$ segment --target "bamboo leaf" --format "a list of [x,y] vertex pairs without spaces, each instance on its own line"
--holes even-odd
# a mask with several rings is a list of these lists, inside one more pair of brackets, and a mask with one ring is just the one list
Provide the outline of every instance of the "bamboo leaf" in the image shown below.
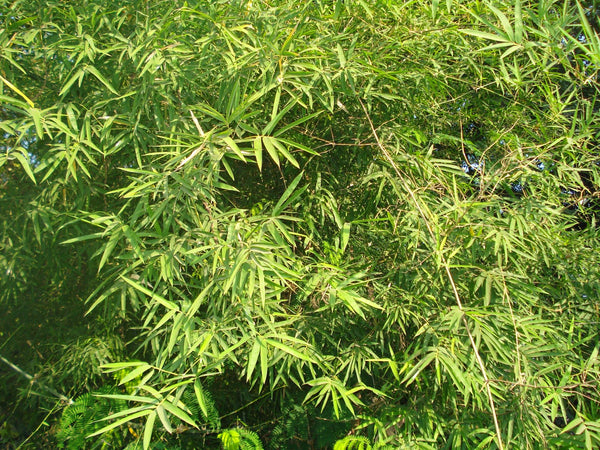
[[229,137],[224,137],[223,140],[228,146],[242,161],[246,162],[246,160],[243,154],[237,144]]
[[256,136],[253,141],[253,146],[257,165],[260,171],[262,171],[263,156],[262,153],[262,139],[260,136]]
[[35,107],[34,103],[19,89],[15,86],[8,80],[5,78],[0,74],[0,80],[4,83],[11,89],[25,100],[30,107],[33,108]]
[[75,82],[75,81],[80,80],[84,73],[82,69],[78,69],[65,84],[59,93],[59,96],[63,96],[71,87]]
[[298,168],[300,167],[298,162],[292,155],[282,141],[274,138],[273,137],[271,143],[272,141],[273,146],[277,148],[280,153],[293,165]]
[[271,120],[265,127],[262,131],[262,135],[267,135],[271,134],[273,130],[282,119],[296,104],[296,100],[291,100],[283,109],[273,116]]
[[28,160],[19,150],[11,152],[11,156],[13,156],[18,160],[22,167],[25,172],[34,183],[35,184],[37,184],[35,177],[31,168],[30,162]]
[[165,408],[164,408],[162,404],[161,404],[156,407],[156,412],[163,426],[168,433],[173,433],[173,430],[169,420],[166,414]]
[[105,86],[114,94],[118,95],[118,93],[112,86],[108,81],[95,67],[91,66],[87,66],[85,70],[87,72],[92,74],[93,75]]
[[180,312],[178,306],[172,302],[167,300],[161,296],[151,291],[140,284],[134,281],[129,278],[124,276],[120,276],[125,282],[133,287],[137,290],[147,295],[152,299],[157,301],[160,304],[164,306],[168,309]]
[[491,40],[503,43],[510,45],[512,41],[504,36],[482,31],[465,29],[458,30],[469,35],[484,39]]
[[402,381],[403,384],[409,385],[413,383],[416,379],[419,374],[432,362],[436,359],[436,352],[430,352],[424,357],[416,364],[414,366],[405,376]]
[[261,387],[265,385],[267,379],[268,373],[268,360],[269,356],[268,353],[268,349],[265,344],[264,341],[257,336],[257,341],[260,345],[260,352],[261,374]]
[[128,362],[123,362],[109,363],[99,366],[103,369],[108,369],[107,371],[108,373],[123,369],[132,367],[147,366],[148,364],[144,362],[140,361],[126,361]]
[[278,341],[271,339],[264,339],[264,342],[289,354],[299,359],[309,362],[315,362],[313,359],[306,355],[293,348]]
[[[303,123],[308,122],[322,114],[322,111],[316,111],[316,112],[306,115],[278,129],[273,133],[273,137],[278,137],[282,135]],[[279,140],[286,143],[289,145],[294,145],[288,141],[284,139]],[[303,149],[307,149],[306,147],[304,148],[296,145],[299,148]]]
[[341,243],[341,251],[344,252],[348,244],[350,235],[351,223],[345,222],[342,228]]
[[256,339],[251,350],[248,361],[246,380],[249,382],[254,371],[254,369],[257,363],[261,348],[260,342]]
[[144,429],[143,440],[143,446],[144,450],[150,449],[150,447],[154,425],[157,415],[156,411],[152,411],[148,416]]
[[143,364],[145,365],[140,365],[136,367],[124,377],[120,380],[119,385],[124,385],[129,382],[140,376],[149,369],[151,369],[151,366],[147,364]]
[[37,135],[39,139],[43,139],[43,130],[41,112],[38,108],[33,107],[28,109],[28,111],[32,118],[33,119],[36,130]]
[[208,409],[206,397],[204,393],[204,391],[201,384],[200,383],[197,379],[194,383],[194,389],[195,395],[204,417],[208,417]]
[[515,13],[515,20],[514,39],[516,43],[521,44],[523,40],[524,34],[524,28],[522,12],[521,4],[521,0],[515,0],[514,15]]
[[184,411],[179,408],[173,404],[166,401],[165,400],[162,404],[166,410],[183,421],[196,428],[198,428],[194,420]]
[[[153,412],[149,409],[145,409],[147,410],[139,411],[129,415],[106,426],[102,428],[87,436],[89,438],[95,436],[101,435],[122,425],[128,422],[130,422],[138,418],[146,416]],[[110,415],[107,420],[111,419]]]
[[488,3],[489,9],[493,11],[496,16],[500,21],[503,28],[506,34],[507,39],[515,43],[515,37],[513,29],[511,24],[507,16],[501,11],[497,8],[492,5],[493,4]]
[[304,173],[302,172],[294,178],[294,179],[290,184],[282,195],[277,203],[273,209],[273,214],[278,215],[282,212],[289,203],[295,190],[302,178]]
[[98,394],[99,397],[116,399],[121,400],[146,403],[152,404],[156,403],[156,399],[136,395],[116,394]]
[[263,136],[262,141],[273,162],[278,166],[280,166],[280,162],[277,150],[276,149],[274,143],[274,138],[273,138],[269,136]]
[[[127,409],[110,415],[99,420],[102,421],[113,420],[122,417],[129,416],[140,411],[146,411],[153,407],[151,405],[146,404],[144,405]],[[108,397],[102,396],[102,397],[106,398],[110,398]]]

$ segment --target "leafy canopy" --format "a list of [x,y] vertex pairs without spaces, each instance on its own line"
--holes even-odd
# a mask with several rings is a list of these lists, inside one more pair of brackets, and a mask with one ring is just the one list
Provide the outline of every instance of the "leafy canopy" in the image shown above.
[[[220,444],[231,448],[281,448],[301,447],[378,448],[385,446],[431,448],[593,448],[600,445],[598,335],[599,264],[598,243],[599,134],[598,79],[600,44],[596,2],[556,1],[295,1],[141,1],[15,2],[2,5],[0,38],[1,216],[0,302],[9,306],[21,301],[84,305],[88,313],[75,319],[118,342],[86,361],[87,370],[106,373],[79,385],[69,362],[87,353],[74,351],[50,378],[68,391],[86,395],[63,413],[62,443],[81,442],[81,429],[122,446],[135,441],[148,448],[160,442]],[[98,412],[118,404],[101,422],[69,432],[77,406],[95,399]]]

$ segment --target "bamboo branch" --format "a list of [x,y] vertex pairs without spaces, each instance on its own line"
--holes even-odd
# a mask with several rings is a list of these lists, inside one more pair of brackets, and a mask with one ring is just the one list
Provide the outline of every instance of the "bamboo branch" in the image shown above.
[[13,363],[7,359],[0,355],[0,360],[6,364],[23,377],[30,381],[32,384],[35,383],[39,385],[39,387],[56,397],[70,405],[74,403],[72,399],[60,393],[54,389],[42,383],[33,376],[23,370]]
[[[490,386],[491,381],[488,377],[486,369],[469,326],[463,307],[461,299],[448,263],[443,253],[444,252],[440,252],[440,259],[443,265],[449,281],[457,304],[459,309],[462,313],[462,319],[466,329],[471,346],[483,377],[492,415],[498,441],[498,446],[500,450],[504,449],[494,401]],[[381,141],[374,126],[370,116],[364,104],[361,99],[357,97],[369,123],[374,137],[378,146],[400,179],[404,182],[402,175],[395,162]],[[430,219],[425,213],[413,191],[405,182],[404,187],[410,196],[425,224],[429,233],[434,241],[436,241],[436,234],[431,226]]]

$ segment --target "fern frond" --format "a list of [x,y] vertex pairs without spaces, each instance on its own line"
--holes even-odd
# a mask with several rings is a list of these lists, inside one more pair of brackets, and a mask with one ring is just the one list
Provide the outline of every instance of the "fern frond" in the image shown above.
[[337,441],[334,446],[334,450],[372,450],[373,448],[370,442],[366,437],[360,436],[346,436],[345,438]]
[[255,432],[241,428],[234,429],[226,429],[217,436],[221,441],[224,450],[264,450],[259,437]]
[[103,418],[122,410],[127,407],[126,402],[97,396],[98,393],[107,394],[114,393],[114,390],[109,388],[95,393],[87,393],[78,397],[73,404],[69,405],[63,412],[59,424],[59,430],[56,435],[57,441],[70,450],[77,450],[83,448],[97,448],[96,444],[86,441],[86,437],[101,427],[98,421]]

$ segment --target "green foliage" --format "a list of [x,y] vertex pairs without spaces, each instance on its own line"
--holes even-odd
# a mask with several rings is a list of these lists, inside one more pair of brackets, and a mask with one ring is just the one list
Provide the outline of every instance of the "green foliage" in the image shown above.
[[[557,1],[303,2],[296,0],[237,2],[140,0],[124,2],[14,2],[0,6],[0,124],[4,137],[0,158],[0,301],[9,316],[29,324],[29,304],[43,309],[34,344],[16,321],[0,318],[7,331],[11,360],[29,359],[31,373],[39,373],[67,393],[109,389],[98,397],[82,396],[63,412],[58,440],[75,447],[113,439],[120,445],[164,446],[222,445],[226,448],[298,447],[331,448],[592,448],[600,446],[598,308],[600,293],[599,220],[599,33],[596,2]],[[69,334],[52,333],[51,320]]]
[[59,448],[74,449],[88,448],[92,449],[99,448],[104,448],[109,443],[114,446],[122,446],[125,441],[124,436],[117,433],[106,434],[102,440],[90,441],[85,439],[91,434],[101,428],[101,420],[108,415],[117,413],[127,408],[126,402],[100,397],[97,394],[87,393],[80,396],[70,405],[65,408],[60,419],[56,436]]
[[235,429],[227,429],[222,431],[218,436],[221,441],[224,450],[263,450],[263,447],[257,434],[249,430],[241,428]]
[[373,448],[368,439],[364,437],[360,436],[348,436],[343,439],[336,442],[334,446],[334,450],[370,450]]
[[268,436],[268,447],[274,450],[280,448],[305,448],[310,445],[316,448],[332,448],[339,439],[351,430],[352,415],[347,412],[342,417],[336,418],[333,407],[318,408],[312,403],[301,404],[297,398],[291,397],[285,400],[282,408]]
[[64,345],[60,352],[60,357],[49,370],[53,371],[46,376],[56,379],[66,379],[73,385],[89,390],[94,388],[101,378],[102,371],[101,366],[122,357],[123,344],[117,335],[110,335],[108,336],[87,338],[78,340]]
[[346,436],[346,437],[336,442],[332,450],[382,450],[395,448],[391,446],[377,443],[374,447],[367,438],[362,436]]

